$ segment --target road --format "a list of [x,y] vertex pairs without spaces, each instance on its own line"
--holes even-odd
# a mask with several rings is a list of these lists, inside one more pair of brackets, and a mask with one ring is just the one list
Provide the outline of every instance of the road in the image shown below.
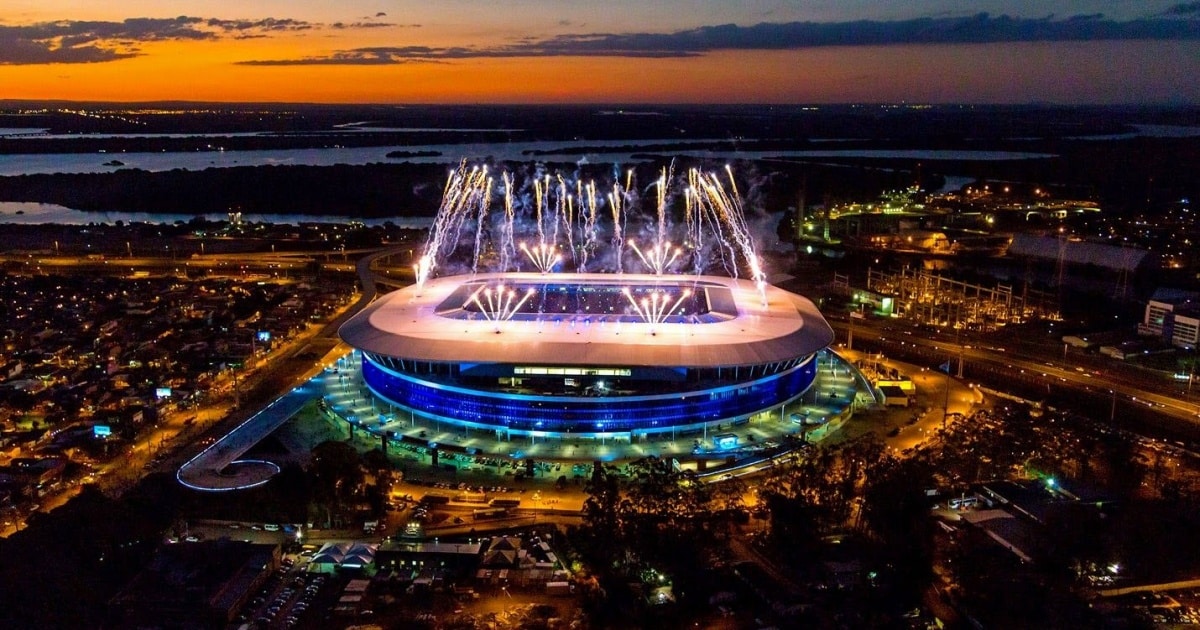
[[[1028,348],[1015,349],[963,340],[961,344],[922,336],[921,332],[900,329],[884,330],[865,324],[859,319],[854,325],[855,340],[874,345],[899,345],[902,351],[927,356],[932,364],[949,359],[956,363],[959,359],[988,370],[1007,374],[1017,379],[1041,378],[1049,392],[1053,388],[1068,387],[1094,394],[1114,396],[1114,400],[1140,405],[1179,420],[1183,420],[1200,426],[1200,404],[1180,398],[1168,383],[1157,383],[1145,375],[1135,375],[1133,370],[1106,364],[1107,369],[1097,370],[1089,360],[1088,366],[1065,364],[1061,361],[1050,360],[1044,355],[1030,356]],[[840,337],[844,338],[848,324],[831,321]]]
[[217,254],[198,255],[194,257],[146,256],[91,258],[84,256],[53,256],[22,254],[0,254],[0,263],[23,265],[26,271],[38,273],[91,271],[108,275],[118,275],[144,273],[180,275],[199,273],[211,276],[243,276],[251,274],[284,277],[306,273],[312,263],[320,264],[323,270],[349,273],[355,270],[355,262],[343,260],[329,260],[331,253],[322,251],[300,252]]

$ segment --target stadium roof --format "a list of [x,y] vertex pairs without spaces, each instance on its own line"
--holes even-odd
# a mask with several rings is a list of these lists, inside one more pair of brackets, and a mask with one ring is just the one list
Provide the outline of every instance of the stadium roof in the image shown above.
[[[804,357],[831,344],[835,335],[812,301],[767,284],[761,294],[753,282],[716,276],[661,276],[634,274],[494,274],[441,277],[429,281],[419,289],[414,285],[385,295],[346,323],[338,332],[346,342],[366,352],[419,361],[471,363],[519,363],[528,365],[698,367],[758,365]],[[699,287],[731,297],[735,316],[717,321],[652,323],[596,319],[548,314],[533,321],[490,321],[484,318],[458,319],[444,315],[447,298],[467,282],[501,282],[556,285],[623,284],[633,287]]]

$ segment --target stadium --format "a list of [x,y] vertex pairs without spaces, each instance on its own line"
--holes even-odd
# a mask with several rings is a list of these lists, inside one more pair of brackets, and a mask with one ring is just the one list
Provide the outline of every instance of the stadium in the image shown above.
[[379,400],[440,422],[512,435],[555,437],[642,436],[745,420],[765,412],[784,411],[814,384],[818,353],[833,341],[833,331],[810,300],[770,285],[721,276],[590,273],[484,273],[438,277],[385,295],[340,328],[342,340],[362,351],[362,381]]

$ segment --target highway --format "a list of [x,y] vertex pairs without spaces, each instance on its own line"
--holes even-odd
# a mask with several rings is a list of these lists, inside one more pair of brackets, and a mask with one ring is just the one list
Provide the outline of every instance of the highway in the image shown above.
[[330,252],[283,252],[269,253],[208,254],[185,258],[173,258],[169,256],[105,257],[69,256],[50,256],[26,254],[0,254],[0,265],[20,265],[25,272],[50,274],[58,270],[75,272],[90,271],[118,276],[126,274],[173,275],[199,274],[225,276],[267,275],[282,277],[307,272],[314,261],[327,271],[349,273],[355,271],[355,262],[329,260]]
[[[922,336],[929,334],[896,325],[887,330],[857,320],[854,324],[854,340],[878,347],[899,347],[899,353],[927,357],[930,365],[939,365],[948,359],[953,361],[952,370],[957,370],[959,357],[969,365],[1028,383],[1040,378],[1049,392],[1055,388],[1067,387],[1097,395],[1110,395],[1116,401],[1139,405],[1178,420],[1182,420],[1200,427],[1200,404],[1180,397],[1173,389],[1173,383],[1156,381],[1152,376],[1123,365],[1113,365],[1118,362],[1074,355],[1075,366],[1057,357],[1052,359],[1044,353],[1034,354],[1029,345],[1017,344],[998,346],[993,342],[980,343],[973,340],[964,340],[960,343]],[[833,325],[840,338],[845,339],[849,327],[847,323],[833,321]]]

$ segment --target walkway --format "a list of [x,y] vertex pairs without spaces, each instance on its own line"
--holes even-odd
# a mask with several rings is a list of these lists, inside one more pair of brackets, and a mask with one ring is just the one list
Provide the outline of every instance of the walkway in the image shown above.
[[302,407],[317,396],[317,392],[313,386],[307,384],[295,389],[274,401],[180,467],[176,475],[179,482],[189,488],[208,491],[225,491],[251,488],[265,483],[280,470],[278,465],[264,460],[240,460],[239,457],[297,413]]

